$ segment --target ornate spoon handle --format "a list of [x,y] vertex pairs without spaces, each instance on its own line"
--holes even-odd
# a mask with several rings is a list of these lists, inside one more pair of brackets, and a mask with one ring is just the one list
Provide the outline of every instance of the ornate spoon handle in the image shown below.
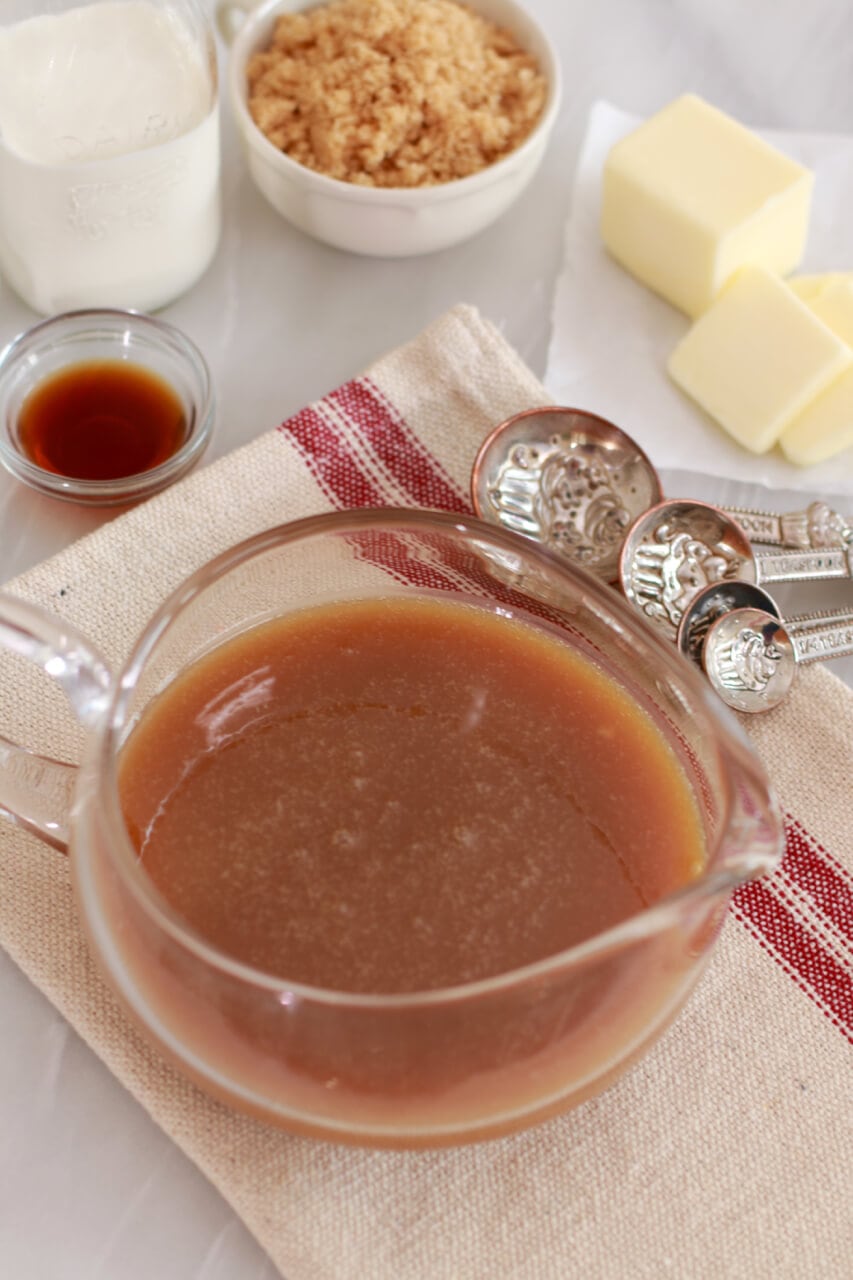
[[846,620],[827,623],[817,623],[809,625],[801,622],[797,624],[787,623],[786,628],[790,637],[795,658],[799,665],[853,654],[853,617],[848,616]]
[[853,610],[848,609],[834,610],[814,611],[807,614],[799,614],[785,619],[785,627],[791,633],[816,626],[841,626],[853,624]]
[[851,549],[828,549],[820,551],[775,551],[755,555],[756,581],[762,585],[773,582],[798,582],[849,579],[853,574],[851,567]]
[[738,522],[750,540],[770,545],[811,550],[847,547],[853,540],[853,523],[821,501],[813,501],[805,510],[779,514],[748,509],[726,508],[726,513]]

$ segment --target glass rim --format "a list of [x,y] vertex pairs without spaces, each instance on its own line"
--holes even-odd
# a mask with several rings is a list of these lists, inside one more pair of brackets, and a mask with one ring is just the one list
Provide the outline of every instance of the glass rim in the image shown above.
[[[169,351],[189,374],[192,383],[190,391],[193,414],[185,439],[172,455],[152,468],[116,479],[86,480],[51,472],[25,455],[15,442],[4,416],[0,421],[0,461],[14,477],[44,495],[93,507],[136,502],[167,487],[194,466],[208,445],[213,432],[216,404],[211,371],[200,349],[184,331],[167,321],[133,309],[87,308],[60,313],[40,321],[15,336],[0,351],[0,410],[2,410],[5,384],[29,361],[33,388],[39,383],[34,367],[45,349],[55,350],[64,342],[112,338],[124,330],[153,350]],[[120,358],[104,355],[102,359]]]
[[[679,921],[690,906],[725,897],[739,884],[773,865],[781,852],[781,817],[763,767],[733,717],[692,665],[620,595],[584,569],[565,562],[545,548],[473,516],[412,508],[384,507],[334,511],[277,525],[231,546],[187,577],[155,610],[116,677],[97,743],[97,771],[100,779],[99,806],[110,831],[110,864],[148,917],[181,948],[192,953],[209,968],[258,989],[319,1004],[378,1011],[424,1008],[485,996],[553,974],[654,935]],[[145,663],[183,609],[233,569],[263,553],[313,537],[405,526],[407,532],[435,530],[469,539],[472,535],[514,555],[521,553],[572,581],[593,597],[659,659],[693,695],[692,708],[704,716],[713,735],[716,761],[724,784],[718,837],[709,847],[706,871],[664,898],[594,936],[537,961],[484,978],[443,987],[400,993],[358,993],[295,981],[240,961],[209,941],[177,913],[143,869],[126,827],[119,803],[117,767],[128,704]],[[766,815],[773,820],[775,855],[766,852],[762,860],[745,857],[715,866],[739,805],[735,773],[748,776],[766,799]]]

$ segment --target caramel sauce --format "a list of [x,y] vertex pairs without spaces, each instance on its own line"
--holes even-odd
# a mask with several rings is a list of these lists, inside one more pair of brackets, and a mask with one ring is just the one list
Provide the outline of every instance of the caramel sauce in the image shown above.
[[481,979],[542,959],[614,925],[692,879],[704,863],[703,835],[689,784],[662,730],[619,687],[572,649],[527,626],[460,605],[419,602],[366,601],[321,608],[264,625],[227,643],[185,671],[146,710],[122,752],[119,785],[125,818],[145,868],[163,895],[196,932],[237,959],[273,973],[335,990],[405,992]]
[[170,385],[153,372],[124,360],[84,361],[49,376],[30,393],[19,410],[18,437],[23,452],[33,463],[48,471],[69,478],[92,481],[119,480],[147,471],[167,461],[181,446],[186,437],[187,422],[181,400]]

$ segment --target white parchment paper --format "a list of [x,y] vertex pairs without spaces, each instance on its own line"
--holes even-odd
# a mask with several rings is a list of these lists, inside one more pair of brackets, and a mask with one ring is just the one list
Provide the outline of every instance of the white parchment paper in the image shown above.
[[[748,484],[827,495],[853,496],[853,450],[812,468],[799,468],[788,462],[778,449],[757,457],[739,447],[668,379],[665,363],[672,349],[691,324],[688,318],[644,287],[608,256],[599,236],[602,167],[612,144],[639,123],[639,118],[600,101],[592,108],[579,162],[565,236],[564,260],[554,299],[551,338],[545,384],[558,403],[593,410],[615,422],[642,444],[655,465]],[[853,270],[853,136],[761,132],[769,142],[816,172],[808,242],[799,273]]]

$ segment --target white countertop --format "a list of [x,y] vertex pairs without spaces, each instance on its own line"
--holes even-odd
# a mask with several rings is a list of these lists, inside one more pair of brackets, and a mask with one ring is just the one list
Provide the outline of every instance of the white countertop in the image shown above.
[[[217,259],[199,286],[162,313],[198,341],[211,365],[219,396],[218,426],[207,462],[257,435],[348,378],[458,301],[471,302],[498,325],[536,373],[545,374],[552,292],[559,269],[572,177],[590,106],[599,97],[637,113],[650,113],[684,90],[694,90],[748,124],[772,129],[853,132],[853,79],[850,74],[851,14],[849,0],[638,0],[526,0],[557,44],[564,75],[564,104],[545,163],[523,198],[497,224],[469,243],[428,258],[386,261],[352,257],[313,242],[283,222],[265,203],[248,179],[227,107],[223,114],[225,227]],[[274,1270],[222,1200],[4,955],[0,954],[0,1270],[18,1280],[273,1280]],[[35,495],[2,472],[0,479],[0,582],[18,574],[109,518]],[[0,345],[34,322],[34,314],[0,284]]]

